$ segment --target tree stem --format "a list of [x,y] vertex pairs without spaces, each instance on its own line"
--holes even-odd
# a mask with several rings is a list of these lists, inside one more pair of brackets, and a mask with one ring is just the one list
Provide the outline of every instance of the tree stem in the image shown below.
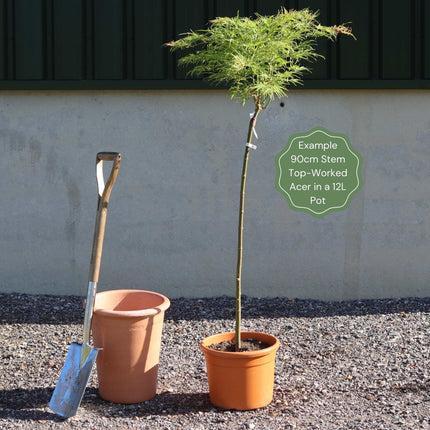
[[[244,207],[245,193],[246,179],[249,155],[250,150],[249,146],[246,145],[243,160],[243,164],[241,181],[240,200],[239,212],[238,233],[237,269],[236,282],[236,318],[235,335],[236,343],[235,348],[237,352],[241,347],[241,278],[243,254],[243,236],[244,214]],[[251,143],[254,130],[258,115],[262,108],[261,107],[257,100],[255,100],[255,110],[253,115],[250,120],[249,125],[247,139],[247,143]]]

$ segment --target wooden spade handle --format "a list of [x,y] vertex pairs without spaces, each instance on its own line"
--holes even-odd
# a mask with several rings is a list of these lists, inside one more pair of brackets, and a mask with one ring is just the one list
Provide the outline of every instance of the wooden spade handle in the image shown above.
[[[89,274],[89,281],[97,283],[99,276],[103,244],[106,221],[107,209],[110,196],[113,186],[117,177],[121,159],[121,155],[119,153],[111,152],[98,152],[96,160],[96,174],[98,190],[98,199],[97,212],[94,235]],[[107,181],[104,183],[103,168],[103,161],[112,161],[113,163],[111,171]]]
[[[91,258],[89,274],[89,283],[85,311],[83,337],[83,347],[81,353],[81,367],[92,349],[89,345],[90,337],[90,330],[98,279],[99,279],[100,267],[102,253],[104,234],[106,222],[107,208],[111,192],[117,176],[121,159],[121,154],[112,152],[101,152],[97,154],[96,163],[96,175],[98,190],[98,201]],[[106,184],[104,183],[103,166],[103,161],[113,161],[112,169]]]

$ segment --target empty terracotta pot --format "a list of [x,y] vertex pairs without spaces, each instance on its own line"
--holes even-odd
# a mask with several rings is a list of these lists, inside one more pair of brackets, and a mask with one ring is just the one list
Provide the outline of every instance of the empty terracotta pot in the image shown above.
[[100,396],[107,401],[118,403],[138,403],[151,399],[156,393],[162,330],[165,310],[169,308],[170,302],[168,298],[155,292],[136,290],[112,290],[96,294],[92,324],[92,332],[95,347],[103,349],[97,355],[97,370]]
[[209,388],[210,401],[216,406],[226,409],[249,410],[263,407],[269,404],[273,398],[274,373],[276,353],[280,345],[276,337],[269,334],[253,332],[241,332],[242,340],[251,338],[263,341],[271,346],[262,350],[247,352],[227,352],[214,350],[208,346],[225,341],[229,341],[235,339],[235,332],[212,335],[202,340],[200,346],[205,355]]

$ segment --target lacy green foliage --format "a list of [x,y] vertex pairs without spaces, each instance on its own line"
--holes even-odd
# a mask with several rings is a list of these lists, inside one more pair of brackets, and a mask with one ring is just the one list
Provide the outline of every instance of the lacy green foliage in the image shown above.
[[192,48],[191,52],[180,58],[179,65],[190,66],[189,75],[206,77],[216,85],[226,85],[233,97],[237,97],[244,103],[252,97],[256,105],[264,108],[276,97],[285,96],[289,86],[300,84],[303,75],[308,69],[303,63],[315,60],[319,55],[315,52],[316,40],[321,37],[333,40],[339,33],[352,34],[350,29],[344,26],[322,26],[317,20],[318,14],[305,9],[299,11],[282,9],[276,14],[268,17],[256,14],[255,18],[233,17],[221,17],[211,21],[207,29],[185,33],[182,38],[166,44],[172,51]]

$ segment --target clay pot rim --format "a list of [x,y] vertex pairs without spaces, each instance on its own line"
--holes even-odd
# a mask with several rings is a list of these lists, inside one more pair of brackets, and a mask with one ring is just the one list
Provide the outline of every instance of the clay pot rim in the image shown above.
[[163,300],[161,304],[150,308],[124,311],[99,308],[94,308],[94,313],[103,316],[117,318],[126,318],[135,317],[139,318],[144,317],[154,316],[166,310],[170,307],[170,300],[165,296],[159,293],[153,291],[133,289],[121,289],[117,290],[109,290],[97,293],[96,296],[100,295],[100,296],[112,294],[115,294],[119,292],[126,294],[129,293],[145,293],[149,294],[153,296],[157,296]]
[[208,346],[212,344],[224,340],[232,340],[235,336],[235,332],[228,332],[212,335],[202,340],[200,344],[200,349],[206,353],[217,356],[230,357],[255,358],[267,355],[278,350],[280,346],[279,340],[274,336],[270,334],[260,332],[248,331],[241,331],[241,339],[252,338],[262,340],[269,343],[273,340],[273,344],[266,348],[257,351],[231,352],[214,350]]

